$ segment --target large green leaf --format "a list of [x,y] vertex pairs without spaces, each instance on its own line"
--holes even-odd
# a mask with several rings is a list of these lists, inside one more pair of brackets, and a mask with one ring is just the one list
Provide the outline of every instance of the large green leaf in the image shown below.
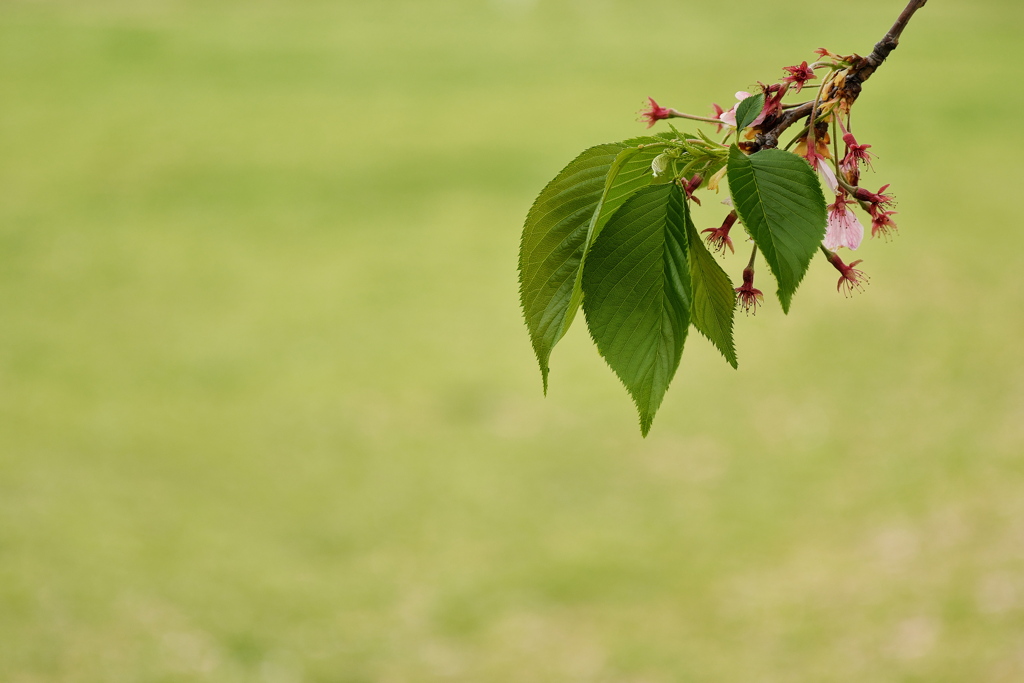
[[525,318],[539,363],[546,393],[551,351],[571,325],[581,300],[582,263],[587,251],[608,219],[631,193],[651,182],[651,160],[665,149],[672,133],[647,136],[596,146],[585,151],[557,175],[539,195],[529,213],[524,227],[520,255],[520,293]]
[[617,156],[627,146],[621,143],[609,143],[587,149],[569,164],[544,188],[529,211],[522,236],[519,265],[521,302],[534,349],[541,369],[545,393],[547,389],[550,352],[566,330],[569,307],[591,221],[605,188],[605,179]]
[[686,230],[687,207],[681,189],[675,184],[649,186],[634,193],[611,218],[592,247],[583,275],[584,309],[589,328],[600,352],[630,392],[638,408],[642,433],[646,436],[680,360],[690,320],[691,299]]
[[588,252],[608,221],[630,196],[640,189],[651,184],[652,178],[652,160],[666,150],[666,145],[664,141],[651,138],[633,147],[628,147],[620,152],[613,163],[606,178],[605,188],[589,226],[581,261],[576,280],[566,315],[565,327],[568,328],[582,300],[582,278]]
[[687,216],[688,257],[692,289],[691,321],[695,328],[716,346],[734,369],[738,366],[733,337],[733,324],[735,305],[735,293],[731,280],[701,240],[689,216]]
[[784,311],[788,313],[792,297],[807,269],[808,265],[824,236],[827,217],[826,205],[819,181],[807,162],[796,154],[776,149],[769,149],[747,156],[734,145],[730,151],[727,174],[732,198],[738,214],[760,250],[778,282],[778,296]]

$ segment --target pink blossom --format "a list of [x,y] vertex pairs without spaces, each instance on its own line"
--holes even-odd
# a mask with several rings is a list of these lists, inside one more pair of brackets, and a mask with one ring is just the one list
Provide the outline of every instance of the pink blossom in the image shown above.
[[854,261],[847,266],[836,253],[830,251],[827,256],[829,261],[840,273],[840,277],[837,284],[837,290],[843,293],[847,297],[852,296],[854,291],[863,291],[863,286],[869,283],[869,279],[861,270],[854,268],[863,261],[861,260]]
[[641,119],[647,121],[649,128],[653,126],[656,121],[671,118],[673,113],[672,109],[660,106],[652,97],[648,97],[649,103],[646,107],[639,112]]
[[845,247],[852,250],[857,250],[863,238],[864,229],[857,217],[848,206],[851,202],[847,197],[845,192],[839,192],[836,197],[835,202],[829,206],[827,229],[823,243],[829,250],[834,250],[840,247]]
[[784,71],[787,71],[790,75],[783,78],[783,82],[794,86],[794,92],[800,92],[806,81],[816,78],[813,69],[809,67],[807,62],[803,61],[800,65],[784,67]]
[[[825,158],[815,153],[812,165],[824,178],[826,184],[831,192],[838,192],[839,186],[837,177]],[[811,161],[809,154],[808,161]]]
[[743,272],[743,283],[741,287],[735,289],[738,299],[740,307],[748,314],[756,314],[756,310],[757,306],[763,303],[763,293],[759,290],[753,287],[753,282],[754,272],[752,268],[746,268]]
[[721,227],[705,229],[701,233],[709,233],[706,239],[708,244],[714,251],[724,254],[726,247],[734,254],[734,249],[733,244],[729,235],[730,231],[737,219],[737,215],[735,211],[731,211],[726,217]]

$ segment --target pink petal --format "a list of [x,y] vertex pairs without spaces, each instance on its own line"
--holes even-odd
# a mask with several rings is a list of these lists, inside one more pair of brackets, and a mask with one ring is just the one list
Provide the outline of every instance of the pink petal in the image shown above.
[[824,158],[819,158],[817,161],[817,169],[824,177],[826,184],[833,194],[838,193],[839,189],[838,181],[832,169]]
[[851,250],[856,250],[863,239],[864,233],[864,228],[854,213],[849,208],[844,208],[841,212],[833,211],[829,212],[826,234],[823,243],[826,248],[834,250],[840,247],[845,247]]

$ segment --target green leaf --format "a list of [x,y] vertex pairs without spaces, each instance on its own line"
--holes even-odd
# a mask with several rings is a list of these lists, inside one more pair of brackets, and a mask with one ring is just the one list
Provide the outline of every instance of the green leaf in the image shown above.
[[585,255],[606,221],[632,192],[651,182],[651,160],[667,148],[674,136],[671,132],[592,147],[585,151],[557,175],[539,195],[529,213],[523,231],[519,261],[521,303],[535,353],[540,366],[545,394],[548,386],[549,360],[552,349],[567,331],[580,304],[582,263]]
[[792,297],[807,269],[808,265],[824,236],[827,217],[826,205],[817,176],[804,159],[792,153],[771,148],[747,156],[734,145],[730,150],[727,174],[734,205],[740,218],[760,250],[778,282],[778,296],[784,311],[788,313]]
[[695,328],[715,345],[734,369],[738,366],[733,337],[733,325],[736,295],[732,284],[728,276],[701,240],[688,215],[686,222],[687,228],[689,266],[692,288],[691,321]]
[[753,122],[760,114],[764,107],[765,101],[764,93],[760,93],[742,100],[737,107],[736,113],[737,129],[741,130],[750,126]]
[[567,313],[567,328],[581,302],[583,293],[582,279],[588,252],[608,221],[630,196],[642,188],[652,184],[652,161],[666,150],[665,143],[653,142],[653,138],[640,146],[626,148],[619,153],[609,171],[601,199],[591,221],[586,238],[581,266],[578,272]]
[[550,352],[571,323],[570,302],[582,261],[582,257],[592,219],[605,189],[605,179],[617,156],[627,146],[621,143],[609,143],[587,149],[565,167],[542,191],[535,201],[527,216],[521,242],[519,266],[521,303],[534,350],[540,366],[545,394],[547,390]]
[[594,244],[583,272],[584,310],[589,328],[601,354],[626,386],[638,408],[642,434],[646,436],[670,382],[678,367],[690,320],[691,299],[686,230],[687,208],[680,187],[672,184],[650,186],[634,193],[611,218]]

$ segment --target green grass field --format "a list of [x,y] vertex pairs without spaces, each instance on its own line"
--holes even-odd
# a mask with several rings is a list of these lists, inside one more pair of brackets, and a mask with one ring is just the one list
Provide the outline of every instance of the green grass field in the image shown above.
[[[905,4],[900,0],[853,2],[628,0],[5,0],[0,6],[0,674],[4,683],[676,683],[980,683],[1024,681],[1024,299],[1021,219],[1020,36],[1024,5],[1013,0],[931,1],[856,106],[857,135],[879,153],[872,185],[891,182],[899,200],[899,239],[860,248],[872,286],[850,301],[835,293],[836,272],[819,260],[784,317],[776,301],[736,326],[741,368],[734,372],[695,334],[649,439],[641,440],[632,404],[579,323],[554,353],[551,394],[545,399],[517,301],[516,261],[521,221],[539,188],[583,147],[642,133],[636,114],[646,96],[701,114],[822,47],[865,54]],[[718,225],[722,210],[706,205],[697,226]],[[739,254],[726,264],[735,279],[744,264]]]

